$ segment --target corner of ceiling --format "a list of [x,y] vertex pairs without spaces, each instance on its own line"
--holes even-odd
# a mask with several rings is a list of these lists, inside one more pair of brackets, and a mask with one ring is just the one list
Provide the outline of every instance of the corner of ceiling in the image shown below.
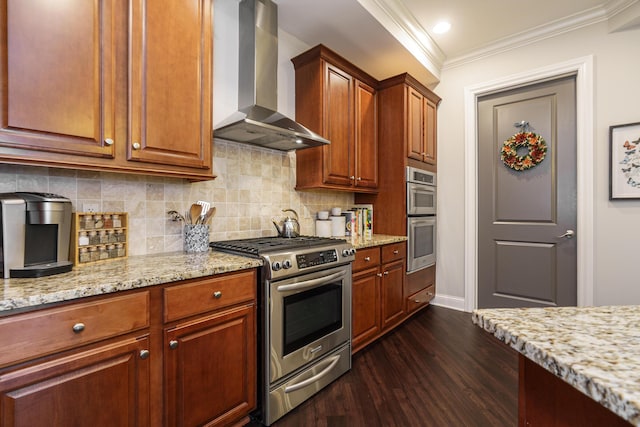
[[413,14],[409,11],[401,0],[357,0],[365,10],[369,13],[417,59],[439,82],[441,70],[445,60],[445,54],[418,21]]
[[608,18],[608,26],[609,32],[616,32],[639,28],[640,28],[640,0],[610,0],[606,6]]

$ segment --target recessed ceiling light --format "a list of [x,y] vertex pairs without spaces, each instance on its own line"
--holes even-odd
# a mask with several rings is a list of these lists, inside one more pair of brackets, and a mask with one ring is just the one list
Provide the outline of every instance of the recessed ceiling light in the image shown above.
[[449,31],[451,27],[451,23],[444,21],[442,21],[435,25],[434,29],[433,27],[433,32],[437,34],[441,34],[445,33]]

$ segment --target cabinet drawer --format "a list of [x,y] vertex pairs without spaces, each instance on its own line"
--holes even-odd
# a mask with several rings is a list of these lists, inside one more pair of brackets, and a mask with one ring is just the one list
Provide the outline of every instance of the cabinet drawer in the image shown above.
[[257,278],[255,269],[249,271],[223,276],[217,276],[181,285],[170,287],[164,289],[164,320],[167,322],[202,313],[223,308],[243,302],[249,302],[256,299]]
[[406,247],[405,243],[395,243],[383,246],[382,246],[381,250],[382,254],[382,262],[386,263],[402,259],[404,259],[406,255]]
[[436,286],[432,285],[412,295],[407,298],[407,312],[410,313],[427,304],[434,298],[435,294],[435,287]]
[[352,266],[352,271],[356,272],[364,269],[379,265],[380,263],[380,250],[378,246],[373,248],[359,249],[356,253],[355,259]]
[[70,305],[63,307],[41,310],[0,319],[0,340],[3,344],[3,350],[0,354],[0,367],[107,338],[127,333],[131,331],[149,326],[149,295],[147,291],[123,296],[111,297],[97,301]]

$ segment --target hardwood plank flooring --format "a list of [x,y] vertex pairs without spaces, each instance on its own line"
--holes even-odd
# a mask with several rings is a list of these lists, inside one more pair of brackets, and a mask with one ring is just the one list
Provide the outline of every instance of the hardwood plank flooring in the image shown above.
[[471,323],[471,314],[434,306],[429,306],[394,331],[354,355],[352,370],[275,423],[274,427],[315,426],[319,427],[456,426],[517,426],[518,362],[517,353]]

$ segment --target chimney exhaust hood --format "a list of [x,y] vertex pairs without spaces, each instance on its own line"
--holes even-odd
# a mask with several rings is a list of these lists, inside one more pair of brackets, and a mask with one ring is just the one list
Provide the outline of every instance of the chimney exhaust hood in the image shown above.
[[329,141],[289,118],[277,112],[277,80],[278,38],[277,5],[271,0],[242,0],[239,5],[239,56],[238,111],[219,124],[214,131],[213,137],[285,151],[312,147],[329,144]]

